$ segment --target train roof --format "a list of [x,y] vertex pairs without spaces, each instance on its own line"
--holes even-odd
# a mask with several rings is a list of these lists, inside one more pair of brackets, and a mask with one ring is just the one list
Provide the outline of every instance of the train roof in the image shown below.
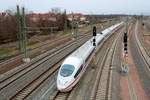
[[70,64],[74,66],[78,66],[78,65],[82,64],[82,59],[77,57],[67,57],[63,63],[63,65],[66,64]]

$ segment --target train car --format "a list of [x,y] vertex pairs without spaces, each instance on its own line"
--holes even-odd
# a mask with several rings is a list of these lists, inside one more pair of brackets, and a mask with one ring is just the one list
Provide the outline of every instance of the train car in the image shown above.
[[91,39],[88,41],[74,52],[68,57],[64,60],[63,64],[62,64],[58,73],[57,80],[57,86],[58,90],[63,91],[61,92],[65,92],[70,91],[79,80],[86,69],[86,65],[85,64],[88,58],[94,49],[94,46],[92,44],[92,39]]
[[119,23],[110,27],[106,29],[101,32],[105,38],[106,37],[108,36],[106,35],[113,33],[111,32],[115,31],[116,28],[123,24],[123,22],[122,22],[120,23]]
[[104,37],[108,36],[106,35],[111,31],[109,29],[105,29],[105,30],[101,32]]
[[79,72],[84,65],[84,63],[82,59],[81,58],[73,57],[68,57],[63,63],[61,66],[61,67],[58,73],[57,80],[57,87],[59,91],[64,92],[70,91],[76,83],[77,83],[79,79],[79,75],[76,75],[82,72]]
[[100,44],[99,43],[104,39],[104,36],[101,34],[97,34],[96,39],[96,46]]
[[[58,72],[57,81],[57,89],[62,92],[67,92],[71,90],[72,90],[72,89],[77,83],[84,73],[87,67],[86,62],[88,59],[90,55],[91,55],[95,48],[93,45],[93,38],[90,39],[86,42],[74,52],[65,59],[60,68]],[[97,34],[96,39],[96,45],[98,45],[103,39],[106,35],[110,33],[110,29],[106,29],[105,31],[104,29],[105,35],[103,34]],[[111,28],[113,29],[117,27],[116,25],[115,27]]]

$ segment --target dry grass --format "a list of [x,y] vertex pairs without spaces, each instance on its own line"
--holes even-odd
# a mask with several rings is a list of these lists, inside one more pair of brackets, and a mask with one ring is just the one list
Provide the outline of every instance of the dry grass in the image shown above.
[[0,48],[0,57],[5,55],[9,55],[17,51],[17,48]]

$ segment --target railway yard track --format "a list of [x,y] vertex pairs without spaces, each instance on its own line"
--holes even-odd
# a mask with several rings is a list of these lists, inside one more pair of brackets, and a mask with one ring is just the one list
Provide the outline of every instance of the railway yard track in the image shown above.
[[[29,100],[115,100],[119,98],[119,89],[116,85],[121,83],[116,83],[117,79],[119,82],[119,73],[122,60],[121,61],[122,49],[122,38],[125,27],[121,26],[120,28],[114,31],[110,35],[103,39],[101,43],[97,47],[89,57],[86,63],[87,68],[84,74],[80,80],[73,89],[69,92],[61,92],[57,89],[56,82],[57,73],[60,66],[66,57],[87,41],[87,40],[91,38],[91,35],[87,34],[83,36],[79,36],[77,40],[68,41],[63,45],[61,45],[51,50],[48,49],[42,52],[44,54],[34,57],[31,62],[23,64],[7,72],[0,75],[0,100],[8,100],[6,99],[15,100],[20,100],[24,99]],[[150,87],[149,89],[150,80],[147,80],[150,78],[150,74],[148,74],[150,71],[150,61],[149,50],[145,46],[140,34],[139,33],[138,24],[140,23],[136,22],[135,27],[130,27],[131,31],[132,32],[128,32],[134,34],[129,34],[131,38],[129,41],[130,42],[129,47],[132,53],[131,53],[133,57],[135,65],[136,65],[139,76],[142,80],[142,84],[147,95],[150,97],[149,92],[150,94]]]
[[3,0],[0,9],[0,100],[150,100],[150,10],[150,1],[143,0],[115,1],[110,2],[106,1],[97,1],[87,2],[80,0],[76,1],[66,0],[57,1],[57,0],[40,1],[30,0],[18,0],[14,1],[10,0]]
[[[58,40],[57,41],[55,40],[51,41],[47,43],[45,43],[41,45],[40,46],[33,49],[30,49],[28,53],[28,56],[32,59],[33,59],[40,55],[41,54],[46,53],[51,50],[53,52],[54,52],[63,47],[66,45],[70,44],[71,43],[76,41],[74,40],[70,40],[72,39],[68,36],[64,37],[62,37]],[[22,62],[23,54],[18,54],[13,57],[0,63],[0,69],[1,67],[0,74],[2,74],[10,70],[11,69],[12,69],[22,64],[24,64],[23,60]],[[89,31],[86,32],[87,34],[82,34],[78,35],[78,38],[81,38],[85,35],[85,36],[90,34],[88,34],[89,33],[91,32]],[[55,49],[54,47],[57,45],[57,46]],[[64,44],[61,43],[63,42]]]
[[[55,89],[51,96],[50,94],[50,100],[95,100],[97,98],[99,100],[109,98],[111,98],[111,96],[107,97],[105,96],[110,93],[111,89],[111,87],[107,88],[109,84],[109,86],[111,86],[108,81],[110,80],[110,76],[109,72],[110,70],[110,66],[112,62],[112,56],[114,52],[114,48],[116,47],[117,39],[113,39],[117,36],[115,35],[113,35],[106,41],[97,48],[100,48],[95,51],[98,58],[98,60],[96,62],[96,66],[94,67],[91,66],[91,63],[90,65],[85,73],[85,74],[81,80],[82,81],[78,83],[76,87],[74,87],[72,91],[68,93],[62,93],[56,90]],[[114,45],[110,46],[112,44],[109,44],[113,42],[113,44]],[[91,77],[95,76],[96,76],[96,79],[94,78]],[[90,60],[87,62],[91,62],[91,58]],[[121,32],[118,32],[121,34],[122,30]],[[98,52],[101,51],[100,53]],[[92,54],[91,56],[93,56]]]
[[[60,65],[66,56],[70,54],[72,52],[78,47],[89,39],[91,36],[87,35],[82,37],[78,38],[78,40],[73,42],[69,42],[69,44],[66,44],[63,48],[59,49],[58,49],[54,52],[50,51],[45,53],[46,54],[41,56],[43,57],[39,57],[39,59],[34,61],[34,63],[28,63],[13,70],[12,70],[8,73],[6,73],[0,77],[0,94],[1,100],[9,99],[14,100],[28,99],[28,100],[32,99],[39,100],[46,100],[50,99],[55,100],[63,100],[67,99],[69,100],[73,100],[74,96],[76,93],[78,89],[77,88],[79,87],[75,87],[71,92],[66,93],[62,93],[57,90],[56,85],[56,76]],[[114,38],[118,35],[116,35],[118,31],[117,31],[107,39],[104,39],[104,43],[100,45],[99,49],[102,49],[100,54],[102,55],[104,56],[103,60],[100,56],[97,56],[98,58],[96,65],[97,68],[94,68],[88,67],[88,70],[91,69],[90,73],[93,74],[95,70],[100,68],[100,75],[95,74],[98,76],[99,81],[92,81],[94,85],[96,83],[96,87],[100,87],[96,90],[95,91],[96,88],[92,86],[90,82],[92,78],[92,75],[87,75],[85,79],[83,79],[85,83],[88,80],[89,83],[87,83],[88,85],[83,86],[84,90],[83,96],[78,96],[79,100],[83,97],[87,99],[92,98],[96,98],[100,96],[100,98],[106,97],[106,93],[110,94],[110,87],[108,86],[111,86],[108,81],[110,81],[109,76],[110,78],[110,67],[112,60],[111,61],[114,51],[115,46],[116,48],[116,43],[117,39]],[[86,92],[85,90],[89,89],[89,88],[93,90],[91,91],[97,95],[91,96],[90,95],[90,91]],[[92,54],[88,61],[87,66],[91,61],[94,54]],[[112,42],[113,42],[113,46],[110,46]],[[99,54],[98,51],[96,51],[97,55]],[[87,88],[89,84],[90,86],[91,87]],[[100,80],[105,80],[104,82]],[[80,88],[80,83],[78,84]],[[119,34],[121,29],[120,30],[119,28]],[[81,87],[84,84],[82,83]],[[107,52],[105,52],[106,50],[107,48]],[[102,62],[103,64],[99,63]],[[87,74],[87,72],[84,73]],[[102,67],[105,66],[107,67]],[[84,88],[86,87],[87,89]],[[103,87],[102,89],[100,88]]]
[[[40,84],[40,82],[37,80],[35,79],[37,78],[41,81],[38,77],[42,77],[42,74],[46,74],[50,72],[47,72],[49,68],[52,71],[51,67],[55,65],[59,61],[69,54],[76,48],[80,46],[82,44],[88,39],[89,39],[90,36],[84,36],[84,37],[79,39],[78,42],[74,42],[69,44],[70,45],[67,45],[63,48],[46,57],[38,62],[32,65],[29,66],[31,67],[23,66],[25,67],[24,70],[21,66],[22,70],[18,69],[20,70],[15,70],[15,74],[14,72],[11,74],[5,75],[5,77],[1,77],[0,88],[1,88],[0,92],[2,100],[4,96],[5,99],[5,97],[10,98],[16,94],[16,93],[21,92],[22,92],[22,89],[26,89],[28,84],[32,83],[33,79],[34,81],[38,81],[37,83]],[[11,90],[15,92],[11,92],[7,91],[11,88],[13,89]],[[14,88],[13,87],[14,83],[15,84],[19,84]],[[60,67],[58,65],[57,68],[53,68],[53,70],[55,70]],[[46,77],[46,75],[43,76]],[[41,78],[42,80],[44,79],[42,78]],[[49,64],[50,63],[52,64]],[[6,93],[8,94],[5,94]]]

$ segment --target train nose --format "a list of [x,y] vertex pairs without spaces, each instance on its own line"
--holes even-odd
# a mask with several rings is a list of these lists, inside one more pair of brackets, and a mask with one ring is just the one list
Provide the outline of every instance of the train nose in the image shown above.
[[68,81],[63,80],[62,82],[62,80],[58,80],[57,83],[57,88],[60,90],[65,89],[67,86]]

